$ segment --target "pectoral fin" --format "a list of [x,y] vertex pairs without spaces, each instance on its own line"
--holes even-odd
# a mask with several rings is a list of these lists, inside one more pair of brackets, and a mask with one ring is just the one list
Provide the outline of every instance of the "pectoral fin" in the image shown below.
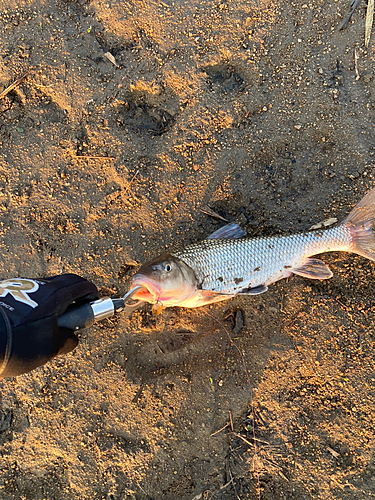
[[265,285],[261,285],[251,288],[244,289],[240,292],[238,293],[241,295],[256,295],[264,293],[268,290],[268,287]]
[[291,269],[291,272],[306,278],[315,279],[327,279],[332,278],[333,274],[329,267],[321,260],[313,258],[307,258],[302,265],[296,268]]
[[207,239],[236,239],[242,237],[246,235],[246,233],[240,228],[238,223],[232,223],[224,226],[220,228],[206,238]]
[[196,307],[214,303],[232,298],[235,294],[225,294],[218,292],[206,290],[199,290],[199,293],[191,300],[192,301],[185,306],[188,307]]

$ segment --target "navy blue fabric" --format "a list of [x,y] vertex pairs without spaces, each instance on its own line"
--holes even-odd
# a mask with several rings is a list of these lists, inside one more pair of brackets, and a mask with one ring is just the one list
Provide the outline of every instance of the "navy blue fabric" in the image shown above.
[[7,314],[12,325],[15,326],[50,316],[59,316],[64,313],[67,308],[73,301],[81,299],[90,294],[97,296],[97,289],[95,285],[75,274],[66,274],[42,279],[33,279],[32,281],[38,284],[38,289],[34,292],[25,292],[28,297],[39,305],[34,308],[17,300],[9,293],[0,299],[0,306],[2,301],[8,305]]
[[[8,293],[9,283],[0,281],[0,306],[8,318],[11,325],[12,335],[9,361],[0,376],[14,376],[22,374],[42,365],[59,354],[68,352],[76,346],[78,341],[73,332],[64,328],[59,328],[57,320],[73,302],[77,305],[94,300],[98,298],[98,292],[95,285],[77,275],[67,274],[43,279],[29,280],[28,286],[34,286],[35,290],[31,289],[20,294],[17,289],[17,278],[12,285]],[[2,325],[0,313],[0,360],[4,360],[4,352],[6,348],[6,334],[5,323]],[[22,278],[18,284],[22,288]]]
[[7,346],[8,344],[8,338],[10,334],[11,336],[11,330],[9,320],[7,320],[7,317],[4,309],[0,306],[0,372],[3,365],[3,364]]

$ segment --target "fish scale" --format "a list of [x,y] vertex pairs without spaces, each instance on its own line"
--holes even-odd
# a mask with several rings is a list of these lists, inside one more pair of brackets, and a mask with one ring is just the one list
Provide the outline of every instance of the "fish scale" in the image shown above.
[[329,251],[344,251],[349,249],[351,242],[350,231],[345,225],[326,230],[305,233],[282,237],[265,237],[253,239],[244,238],[238,239],[220,239],[204,240],[198,243],[187,246],[181,251],[172,254],[194,270],[200,288],[207,290],[229,294],[235,294],[245,289],[268,284],[290,275],[290,270],[302,264],[307,257]]

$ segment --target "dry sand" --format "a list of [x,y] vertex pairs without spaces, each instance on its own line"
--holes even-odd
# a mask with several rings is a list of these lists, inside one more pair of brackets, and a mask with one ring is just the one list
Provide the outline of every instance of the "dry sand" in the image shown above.
[[[346,30],[338,30],[349,11],[350,1],[250,1],[4,0],[0,11],[0,91],[27,71],[30,75],[0,102],[0,216],[2,254],[1,277],[44,276],[73,271],[95,282],[103,294],[125,293],[137,265],[167,249],[200,240],[224,223],[200,211],[207,205],[230,221],[238,220],[250,236],[294,233],[330,217],[342,219],[374,182],[375,119],[374,36],[367,51],[364,47],[365,1],[360,4]],[[129,317],[119,316],[83,332],[77,350],[27,375],[0,382],[0,499],[106,500],[335,499],[360,500],[375,497],[375,447],[374,265],[359,257],[339,253],[323,256],[335,274],[328,282],[316,282],[298,277],[272,285],[268,293],[194,310],[170,309],[155,317],[146,306]]]

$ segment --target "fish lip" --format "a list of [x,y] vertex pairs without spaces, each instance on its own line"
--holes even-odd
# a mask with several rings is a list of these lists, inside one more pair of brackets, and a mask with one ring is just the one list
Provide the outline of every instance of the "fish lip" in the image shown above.
[[152,303],[157,303],[161,292],[161,289],[151,280],[146,276],[142,274],[137,274],[133,277],[132,284],[132,289],[136,286],[140,286],[144,287],[147,291],[141,290],[135,294],[131,297],[136,300],[140,300],[145,301]]

